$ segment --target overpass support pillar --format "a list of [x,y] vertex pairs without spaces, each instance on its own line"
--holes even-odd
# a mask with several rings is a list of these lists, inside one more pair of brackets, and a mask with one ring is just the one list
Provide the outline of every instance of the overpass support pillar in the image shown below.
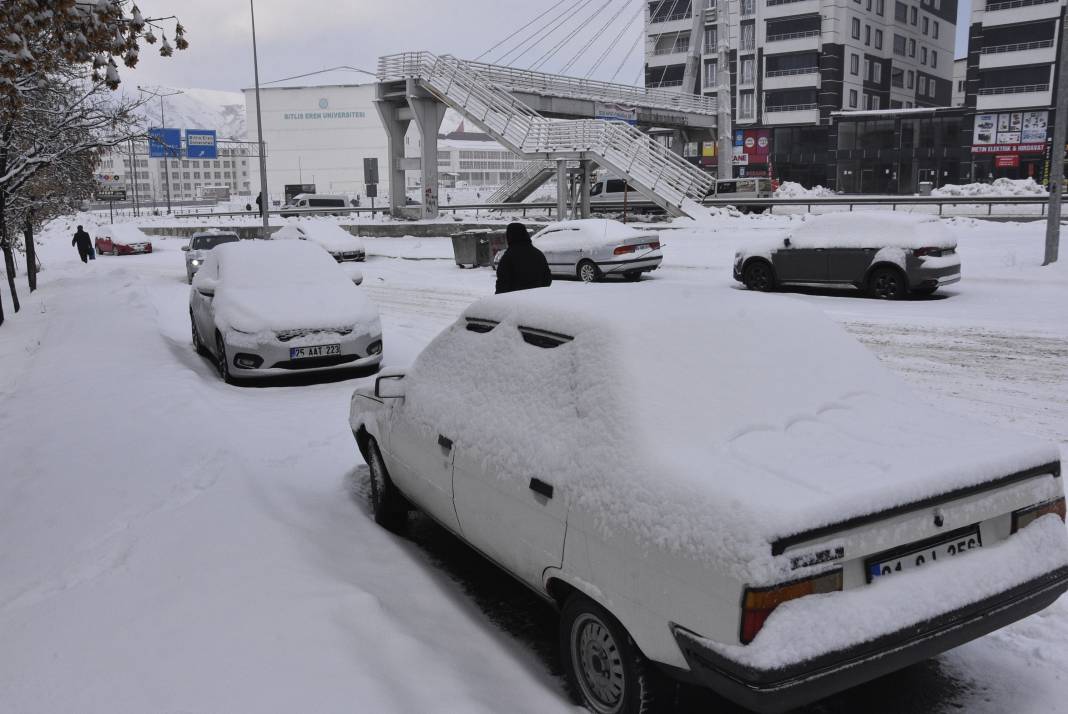
[[569,191],[567,169],[567,165],[565,160],[558,160],[556,173],[557,187],[557,221],[562,221],[568,218],[567,213],[568,207]]
[[422,212],[422,218],[430,219],[439,217],[438,133],[447,107],[418,86],[415,81],[408,79],[407,101],[419,132],[421,148]]
[[383,87],[379,83],[375,105],[387,135],[388,182],[390,202],[390,212],[393,217],[404,217],[406,204],[404,159],[405,155],[405,137],[411,120],[401,117],[406,108],[402,105],[383,97]]
[[592,169],[592,161],[588,159],[582,159],[580,162],[580,173],[579,178],[580,184],[579,188],[580,204],[580,218],[585,219],[590,218],[591,209],[590,202],[590,188]]

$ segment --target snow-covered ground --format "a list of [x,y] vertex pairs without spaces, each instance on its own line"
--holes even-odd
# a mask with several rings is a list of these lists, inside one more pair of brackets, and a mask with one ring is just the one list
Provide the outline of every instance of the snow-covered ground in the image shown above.
[[[59,221],[43,237],[41,287],[14,317],[5,291],[8,321],[0,329],[0,638],[0,712],[573,712],[555,669],[552,617],[518,587],[424,521],[405,539],[375,527],[363,499],[366,471],[346,425],[349,395],[364,380],[296,381],[262,389],[224,386],[190,346],[187,287],[179,239],[154,238],[154,254],[100,258],[84,266],[70,246],[71,227]],[[950,410],[1057,442],[1068,457],[1068,263],[1040,268],[1044,225],[947,220],[959,244],[964,280],[931,298],[886,304],[845,293],[810,291],[795,294],[838,320],[928,400]],[[1043,613],[928,662],[812,706],[807,712],[1055,712],[1068,707],[1068,603],[1061,601]],[[456,268],[448,239],[366,239],[365,288],[382,313],[386,365],[405,364],[474,299],[493,292],[493,272]],[[735,248],[747,241],[780,237],[801,219],[794,216],[723,216],[699,227],[682,220],[663,232],[664,267],[628,290],[650,291],[689,285],[738,291],[729,273]],[[710,711],[716,705],[709,695],[687,691],[679,711]]]

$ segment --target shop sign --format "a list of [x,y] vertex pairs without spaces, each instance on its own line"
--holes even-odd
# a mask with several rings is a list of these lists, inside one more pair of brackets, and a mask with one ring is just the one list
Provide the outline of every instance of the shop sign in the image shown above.
[[974,147],[979,146],[1039,143],[1045,142],[1048,124],[1048,111],[1028,111],[982,114],[976,114],[973,135],[973,153],[986,153],[974,151]]
[[1018,168],[1020,163],[1020,158],[1018,154],[1013,154],[1011,155],[998,155],[994,157],[994,168]]
[[971,147],[972,154],[1002,154],[1039,153],[1043,152],[1047,149],[1044,143],[1027,144],[1020,144],[975,145]]
[[621,121],[633,125],[638,124],[638,116],[636,107],[626,105],[617,103],[599,102],[595,104],[595,118],[606,120]]
[[771,132],[767,129],[751,129],[749,130],[744,130],[743,136],[742,147],[736,147],[736,153],[738,153],[739,148],[747,158],[745,163],[766,164],[768,155],[770,152],[770,142]]

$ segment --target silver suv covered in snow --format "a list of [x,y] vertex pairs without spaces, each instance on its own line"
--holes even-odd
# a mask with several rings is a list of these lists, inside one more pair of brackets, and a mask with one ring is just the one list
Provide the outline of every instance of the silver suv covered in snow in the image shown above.
[[225,243],[238,241],[239,237],[233,232],[212,229],[207,231],[195,233],[190,239],[189,244],[181,248],[186,254],[185,258],[187,277],[187,283],[192,284],[193,278],[205,260],[205,254],[216,246]]

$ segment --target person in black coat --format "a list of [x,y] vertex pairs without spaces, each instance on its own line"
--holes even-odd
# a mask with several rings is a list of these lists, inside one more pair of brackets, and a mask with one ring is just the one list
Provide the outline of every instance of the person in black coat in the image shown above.
[[524,225],[517,222],[509,224],[506,231],[507,249],[501,258],[497,269],[496,288],[497,294],[533,288],[548,287],[552,281],[550,270],[544,254],[532,244],[530,236]]
[[83,263],[87,263],[92,247],[91,239],[88,233],[84,231],[82,226],[78,225],[77,230],[72,240],[72,246],[76,246],[80,257]]

